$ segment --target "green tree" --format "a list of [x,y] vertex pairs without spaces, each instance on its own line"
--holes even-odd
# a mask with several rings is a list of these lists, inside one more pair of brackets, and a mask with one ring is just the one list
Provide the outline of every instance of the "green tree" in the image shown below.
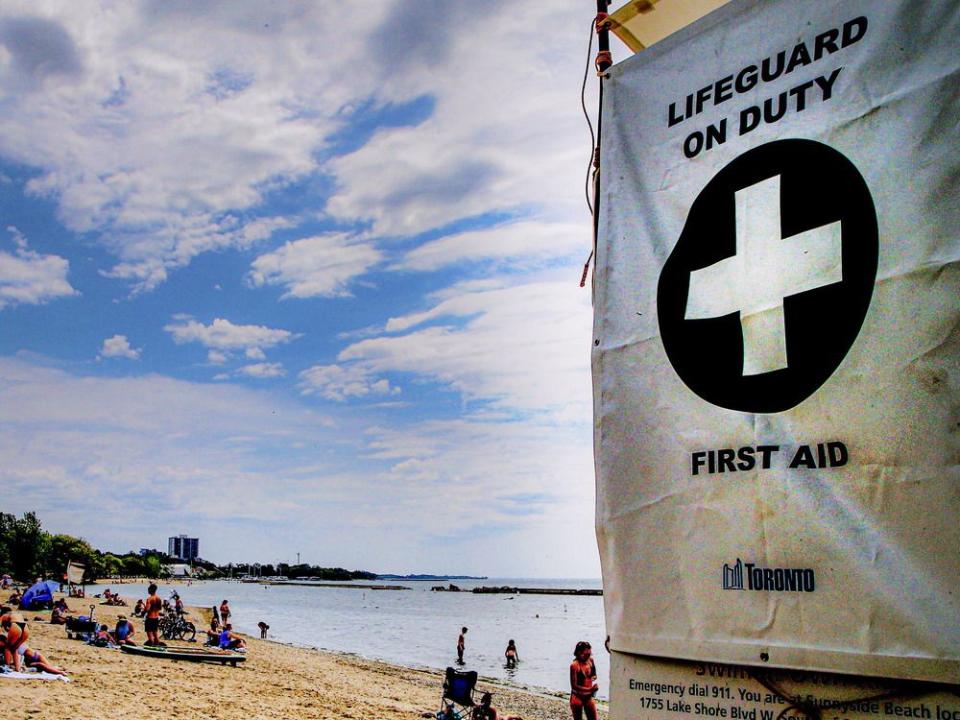
[[155,555],[149,555],[144,558],[144,563],[145,574],[150,578],[155,579],[160,577],[162,569],[160,559]]
[[7,538],[10,555],[10,563],[14,577],[28,582],[44,570],[44,561],[50,546],[50,535],[43,530],[39,520],[34,512],[25,512],[20,520],[13,520],[11,536]]
[[122,575],[135,577],[144,576],[147,574],[144,559],[138,555],[132,553],[125,555],[122,559],[123,565]]
[[14,532],[14,526],[17,518],[14,515],[0,512],[0,572],[13,573],[12,560],[12,549],[11,544]]
[[111,577],[120,575],[123,568],[123,561],[115,555],[111,553],[105,553],[103,559],[104,577]]
[[95,552],[91,545],[86,540],[63,534],[55,534],[50,537],[50,545],[44,563],[44,568],[47,575],[52,578],[59,579],[66,569],[68,561],[77,562],[89,567]]

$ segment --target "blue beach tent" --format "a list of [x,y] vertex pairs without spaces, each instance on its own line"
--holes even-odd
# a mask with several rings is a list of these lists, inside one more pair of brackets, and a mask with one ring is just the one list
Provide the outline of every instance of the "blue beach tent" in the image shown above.
[[42,581],[35,584],[26,591],[21,598],[20,605],[20,610],[32,610],[39,609],[46,604],[53,604],[53,593],[59,589],[59,583],[52,581]]

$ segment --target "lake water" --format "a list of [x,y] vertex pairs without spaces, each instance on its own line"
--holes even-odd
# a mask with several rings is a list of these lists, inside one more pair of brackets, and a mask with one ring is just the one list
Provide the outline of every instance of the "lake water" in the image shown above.
[[[259,637],[258,623],[261,619],[270,626],[269,638],[282,642],[357,655],[401,665],[443,669],[456,661],[456,642],[461,627],[467,625],[465,669],[478,671],[480,675],[528,688],[569,692],[568,668],[576,642],[586,640],[592,644],[601,688],[600,696],[606,698],[609,681],[609,657],[604,649],[605,631],[602,596],[576,596],[483,594],[430,591],[442,581],[386,581],[350,583],[350,588],[309,587],[288,585],[272,586],[232,581],[206,581],[188,584],[160,585],[160,595],[166,599],[175,588],[187,605],[209,607],[229,599],[235,630]],[[561,588],[600,588],[600,580],[490,578],[482,581],[452,581],[466,591],[478,585],[495,586]],[[521,661],[515,670],[505,668],[504,652],[508,639],[515,639]],[[113,585],[126,597],[146,596],[146,585]],[[370,584],[401,585],[410,589],[393,591],[369,589]],[[100,593],[105,586],[88,586],[88,594]]]

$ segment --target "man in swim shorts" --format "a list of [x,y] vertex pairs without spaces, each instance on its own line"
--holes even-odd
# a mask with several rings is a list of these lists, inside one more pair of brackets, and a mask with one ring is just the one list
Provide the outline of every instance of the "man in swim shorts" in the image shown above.
[[144,605],[145,615],[144,625],[147,638],[145,646],[151,645],[156,646],[162,644],[159,639],[158,634],[160,614],[163,606],[163,601],[157,594],[157,585],[152,583],[148,588],[149,595]]

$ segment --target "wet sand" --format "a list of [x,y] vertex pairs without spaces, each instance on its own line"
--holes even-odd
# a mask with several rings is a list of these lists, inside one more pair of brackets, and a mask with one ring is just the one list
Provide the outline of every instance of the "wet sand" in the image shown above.
[[[129,655],[115,649],[98,648],[67,637],[64,626],[49,625],[49,612],[23,613],[29,621],[30,638],[28,645],[44,654],[51,663],[66,668],[73,682],[0,679],[0,701],[5,717],[61,720],[65,718],[91,720],[143,717],[225,720],[259,718],[348,718],[413,720],[436,712],[440,706],[442,672],[407,668],[319,650],[300,648],[248,637],[247,660],[236,667],[210,663],[179,662]],[[502,718],[510,714],[529,720],[563,720],[571,716],[567,698],[521,690],[480,680],[478,690],[494,692],[494,704]],[[128,598],[131,608],[96,605],[95,616],[113,629],[118,614],[130,615],[134,601]],[[84,614],[101,599],[68,599],[69,608]],[[191,608],[191,619],[200,628],[207,626],[203,611]],[[136,630],[134,640],[141,644],[145,638],[142,620],[131,618]],[[172,643],[193,646],[202,644],[202,629],[196,644]],[[606,712],[601,708],[601,720],[606,720]]]

